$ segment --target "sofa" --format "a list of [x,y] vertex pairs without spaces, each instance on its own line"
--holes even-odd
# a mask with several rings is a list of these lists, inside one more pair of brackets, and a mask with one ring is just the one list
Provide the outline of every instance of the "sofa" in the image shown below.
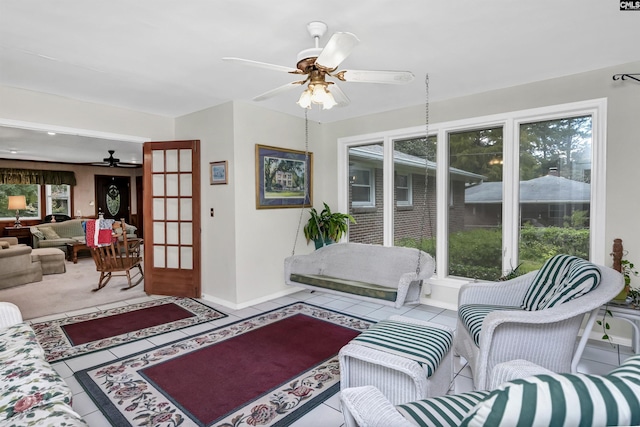
[[414,248],[386,246],[355,243],[336,243],[320,248],[309,254],[292,256],[285,259],[284,272],[286,284],[330,293],[354,296],[364,300],[393,306],[399,308],[406,303],[419,304],[422,289],[429,290],[426,280],[433,275],[435,267],[433,258],[427,253]]
[[41,281],[43,274],[40,261],[32,259],[32,248],[23,244],[19,244],[17,238],[13,237],[4,237],[0,239],[0,289],[7,288],[28,283]]
[[[85,242],[85,232],[82,223],[87,219],[73,219],[63,222],[47,223],[31,226],[30,230],[33,237],[33,248],[57,248],[67,252],[67,243]],[[128,238],[135,238],[137,229],[134,225],[126,224],[126,232]]]
[[8,302],[0,302],[0,425],[13,426],[46,426],[87,427],[88,425],[77,412],[71,408],[72,391],[62,378],[45,359],[45,352],[38,343],[33,329],[23,321],[18,307]]

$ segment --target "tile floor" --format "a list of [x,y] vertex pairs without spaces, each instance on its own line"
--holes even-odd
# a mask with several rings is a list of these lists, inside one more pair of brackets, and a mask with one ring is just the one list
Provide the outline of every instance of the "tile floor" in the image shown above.
[[[352,298],[314,292],[302,291],[291,295],[239,310],[233,310],[204,301],[203,302],[229,315],[222,319],[113,348],[53,364],[54,368],[62,375],[74,392],[73,408],[85,418],[91,427],[106,427],[111,425],[75,379],[72,373],[86,368],[131,354],[171,341],[230,323],[298,301],[304,301],[327,308],[374,320],[382,320],[391,315],[397,314],[443,324],[455,329],[456,323],[456,312],[426,306],[394,308],[388,306],[366,302]],[[606,373],[632,354],[631,349],[626,347],[613,347],[606,343],[590,342],[583,355],[579,368],[579,372],[598,374]],[[337,393],[291,426],[298,427],[339,427],[344,425]],[[456,356],[454,388],[455,392],[464,392],[472,389],[471,371],[464,361]],[[140,299],[132,300],[66,313],[68,316],[140,302],[155,297],[151,296]],[[61,317],[56,315],[30,320],[34,323]]]

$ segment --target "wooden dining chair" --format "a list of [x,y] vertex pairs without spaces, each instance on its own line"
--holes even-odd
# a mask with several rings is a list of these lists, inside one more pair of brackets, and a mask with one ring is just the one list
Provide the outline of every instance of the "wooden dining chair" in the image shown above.
[[[141,245],[144,239],[138,238],[131,238],[127,237],[125,220],[122,218],[120,222],[114,222],[111,242],[110,244],[90,247],[91,253],[96,265],[96,270],[101,272],[98,287],[92,291],[99,291],[108,283],[112,276],[127,276],[128,287],[121,288],[124,290],[131,289],[140,283],[143,279]],[[133,276],[131,270],[135,270]],[[136,277],[137,281],[133,282]]]

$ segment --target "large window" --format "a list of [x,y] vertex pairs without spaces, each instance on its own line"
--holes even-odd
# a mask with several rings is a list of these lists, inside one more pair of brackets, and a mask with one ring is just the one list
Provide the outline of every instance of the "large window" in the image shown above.
[[[500,277],[502,269],[502,218],[503,198],[502,194],[503,160],[503,126],[448,132],[450,199],[448,214],[448,257],[449,275],[455,276],[494,280]],[[460,170],[477,176],[472,180],[460,174]]]
[[20,219],[41,219],[39,206],[40,206],[40,185],[6,184],[0,184],[0,220],[6,220],[15,219],[17,211],[8,209],[9,196],[13,196],[24,195],[26,202],[26,209],[20,210],[18,212]]
[[583,116],[522,123],[519,127],[519,206],[521,227],[519,239],[519,258],[522,270],[527,271],[541,267],[543,260],[551,253],[568,253],[589,259],[590,215],[591,185],[590,174],[592,164],[592,116]]
[[[349,204],[348,196],[353,194],[353,186],[349,179],[354,163],[353,148],[375,145],[380,171],[375,167],[376,207],[383,210],[382,225],[366,232],[349,233],[349,241],[421,247],[436,257],[437,278],[494,280],[516,268],[523,272],[539,268],[543,261],[555,253],[569,253],[601,263],[605,263],[607,254],[604,238],[604,193],[605,113],[607,100],[594,100],[430,125],[430,140],[435,146],[425,144],[424,126],[341,139],[339,143],[343,154],[339,158],[339,178],[343,184],[339,190],[339,209],[344,210]],[[424,156],[432,147],[434,152],[431,176]],[[369,234],[379,234],[382,229],[383,238],[368,239]]]
[[26,209],[18,211],[20,219],[32,220],[43,219],[45,215],[54,214],[63,214],[71,216],[71,200],[70,196],[71,190],[71,186],[67,185],[48,185],[26,184],[0,184],[0,220],[8,220],[15,219],[16,212],[8,209],[8,196],[24,195],[26,200]]
[[70,189],[70,185],[46,185],[46,214],[62,214],[71,216]]

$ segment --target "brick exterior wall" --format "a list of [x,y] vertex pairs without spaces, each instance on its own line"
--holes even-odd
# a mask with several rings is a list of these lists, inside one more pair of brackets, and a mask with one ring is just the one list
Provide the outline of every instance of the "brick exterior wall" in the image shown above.
[[[394,236],[396,241],[403,238],[430,238],[436,229],[436,191],[435,178],[430,177],[427,192],[428,203],[427,204],[428,212],[424,215],[425,179],[424,175],[412,174],[412,206],[395,206],[394,213]],[[381,169],[375,169],[375,207],[350,207],[349,212],[356,220],[358,224],[351,224],[349,230],[349,242],[383,245],[383,173]],[[450,231],[459,231],[464,229],[464,182],[452,181],[454,198],[454,205],[450,209]],[[349,206],[351,206],[351,191],[349,197]]]

